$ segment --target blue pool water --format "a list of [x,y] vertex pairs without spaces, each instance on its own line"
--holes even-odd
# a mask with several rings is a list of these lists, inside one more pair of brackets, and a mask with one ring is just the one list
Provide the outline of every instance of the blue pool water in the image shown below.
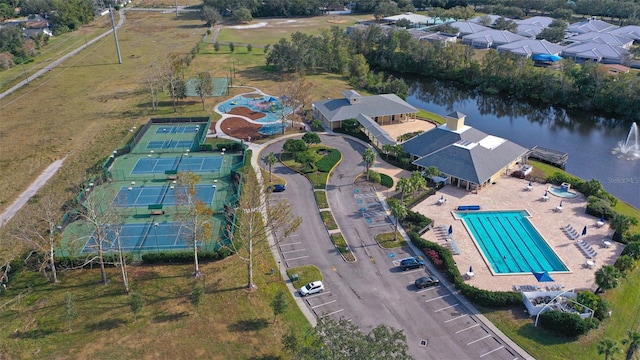
[[517,274],[543,271],[556,272],[566,272],[568,269],[528,220],[526,211],[480,211],[478,212],[456,212],[455,217],[462,220],[489,264],[494,274]]
[[552,186],[547,190],[551,193],[556,196],[564,198],[574,198],[578,196],[578,194],[574,192],[570,191],[565,191],[558,187]]
[[[218,105],[218,109],[222,112],[225,113],[229,112],[232,108],[241,106],[250,108],[253,111],[265,113],[265,116],[259,119],[255,120],[256,122],[267,123],[280,122],[282,115],[282,104],[278,98],[267,95],[255,98],[247,97],[241,95],[230,99]],[[284,115],[291,113],[292,109],[284,107]]]

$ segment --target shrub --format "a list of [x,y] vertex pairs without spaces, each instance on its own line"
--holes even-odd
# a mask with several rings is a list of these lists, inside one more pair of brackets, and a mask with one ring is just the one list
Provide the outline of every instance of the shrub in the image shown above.
[[598,297],[598,303],[597,308],[596,308],[594,313],[594,317],[601,321],[605,319],[605,318],[609,316],[609,312],[611,308],[611,303],[605,300],[600,297]]
[[[158,264],[169,263],[176,264],[191,263],[194,261],[193,252],[189,251],[181,252],[167,252],[149,253],[142,255],[142,261],[146,264]],[[209,252],[198,252],[198,260],[201,262],[207,262],[221,260],[233,254],[233,251],[227,248],[222,248],[217,251]]]
[[616,213],[611,207],[612,205],[609,199],[593,196],[589,196],[587,205],[586,209],[586,213],[593,216],[598,218],[602,216],[607,220],[612,219]]
[[[98,263],[97,257],[93,262],[86,263],[90,256],[68,256],[60,257],[60,256],[55,259],[58,267],[63,268],[76,268],[80,267],[87,268],[91,267]],[[110,253],[108,254],[104,254],[103,257],[104,261],[107,266],[111,266],[119,261],[119,257],[117,253]],[[128,253],[123,254],[126,263],[131,263],[133,260],[132,255]]]
[[227,143],[218,143],[217,142],[216,147],[218,151],[222,151],[223,147],[226,151],[237,151],[244,150],[245,147],[243,143],[237,142],[229,142]]
[[409,232],[415,232],[419,234],[424,232],[424,231],[432,222],[432,220],[428,218],[424,215],[420,213],[409,210],[407,212],[407,216],[401,220],[402,226]]
[[443,266],[443,262],[441,258],[440,259],[440,255],[437,251],[430,249],[425,249],[423,250],[428,259],[438,268],[442,268]]
[[368,175],[369,177],[369,181],[375,183],[380,183],[381,179],[380,173],[378,173],[373,170],[369,170]]
[[636,260],[640,259],[640,241],[634,241],[629,243],[628,243],[624,250],[623,249],[622,255],[627,255],[631,256],[634,260]]
[[394,182],[392,178],[390,176],[380,173],[381,179],[380,184],[388,188],[392,188],[394,186]]
[[616,261],[614,265],[617,268],[622,272],[626,272],[633,269],[635,266],[635,260],[629,255],[621,255]]
[[539,315],[539,323],[548,330],[558,335],[570,337],[576,337],[585,333],[594,328],[598,328],[599,322],[597,319],[591,319],[583,320],[578,314],[566,312],[554,311],[548,311]]
[[318,171],[329,173],[332,169],[341,159],[341,154],[339,150],[335,149],[328,149],[329,153],[319,160],[316,164]]
[[200,151],[204,152],[209,151],[213,151],[213,144],[207,143],[205,143],[200,145]]

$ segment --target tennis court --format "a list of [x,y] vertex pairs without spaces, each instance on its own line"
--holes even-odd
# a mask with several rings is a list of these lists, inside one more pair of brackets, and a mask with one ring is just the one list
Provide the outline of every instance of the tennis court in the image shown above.
[[[176,189],[172,184],[167,186],[121,187],[112,204],[115,207],[142,207],[154,204],[171,205],[175,205],[178,203],[176,193]],[[211,185],[195,185],[196,199],[208,204],[212,204],[214,198],[216,189]]]
[[219,172],[223,162],[223,156],[205,157],[183,155],[179,157],[147,158],[139,158],[136,163],[131,172],[132,175],[138,174],[153,174],[164,173],[169,170],[177,170],[178,172],[189,171],[197,173],[200,172]]
[[156,150],[161,149],[175,149],[179,148],[184,149],[191,149],[194,143],[192,140],[171,140],[167,141],[149,141],[146,146],[146,149]]
[[156,129],[156,134],[175,134],[194,133],[198,132],[200,126],[198,125],[187,125],[185,126],[162,126]]
[[[152,222],[145,223],[126,224],[117,229],[109,229],[103,239],[102,247],[104,252],[117,251],[119,241],[123,251],[151,251],[174,250],[191,248],[188,241],[191,231],[189,227],[177,222],[162,223]],[[98,245],[94,232],[83,248],[81,253],[97,253]],[[198,246],[202,245],[199,241]]]

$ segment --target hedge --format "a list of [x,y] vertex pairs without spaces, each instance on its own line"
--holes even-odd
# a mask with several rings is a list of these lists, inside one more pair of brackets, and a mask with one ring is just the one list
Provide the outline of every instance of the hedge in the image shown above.
[[339,150],[335,149],[328,149],[329,153],[316,163],[318,171],[322,172],[329,173],[335,165],[339,162],[341,158],[341,154]]
[[245,149],[245,145],[239,142],[230,142],[226,143],[217,143],[216,145],[216,149],[217,147],[218,151],[222,151],[223,147],[226,151],[238,151],[243,150]]
[[[98,262],[97,255],[86,255],[84,256],[60,256],[54,259],[58,267],[65,268],[75,268],[79,267],[88,268],[95,266]],[[119,257],[117,253],[109,253],[103,255],[104,262],[107,266],[111,266],[116,263],[119,263]],[[126,263],[131,263],[133,260],[131,253],[124,253],[123,255]],[[93,256],[96,256],[96,259],[91,262],[87,263],[85,262]]]
[[380,174],[381,178],[381,182],[380,180],[381,185],[382,185],[388,188],[392,188],[394,186],[394,182],[392,178],[389,176],[385,174],[382,173]]
[[599,320],[595,318],[590,318],[583,320],[578,314],[574,313],[555,311],[548,311],[539,315],[539,322],[541,326],[558,335],[570,337],[576,337],[586,333],[590,330],[599,327]]
[[[144,264],[177,264],[192,263],[194,260],[194,255],[192,251],[187,251],[185,252],[167,252],[149,253],[142,255],[142,260]],[[220,250],[212,252],[198,252],[198,258],[199,262],[207,262],[221,260],[233,254],[233,251],[227,248],[221,248]]]

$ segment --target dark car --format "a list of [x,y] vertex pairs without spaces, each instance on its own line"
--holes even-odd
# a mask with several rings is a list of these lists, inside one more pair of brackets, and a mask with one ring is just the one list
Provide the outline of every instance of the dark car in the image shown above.
[[408,258],[406,259],[405,259],[400,262],[400,266],[403,271],[424,267],[424,262],[421,260],[417,258]]
[[270,186],[266,189],[270,192],[281,192],[285,191],[285,185],[281,184],[274,184],[276,185]]
[[417,288],[422,289],[431,287],[439,285],[440,283],[439,279],[433,276],[424,276],[426,277],[422,277],[418,278],[415,282],[415,285]]

